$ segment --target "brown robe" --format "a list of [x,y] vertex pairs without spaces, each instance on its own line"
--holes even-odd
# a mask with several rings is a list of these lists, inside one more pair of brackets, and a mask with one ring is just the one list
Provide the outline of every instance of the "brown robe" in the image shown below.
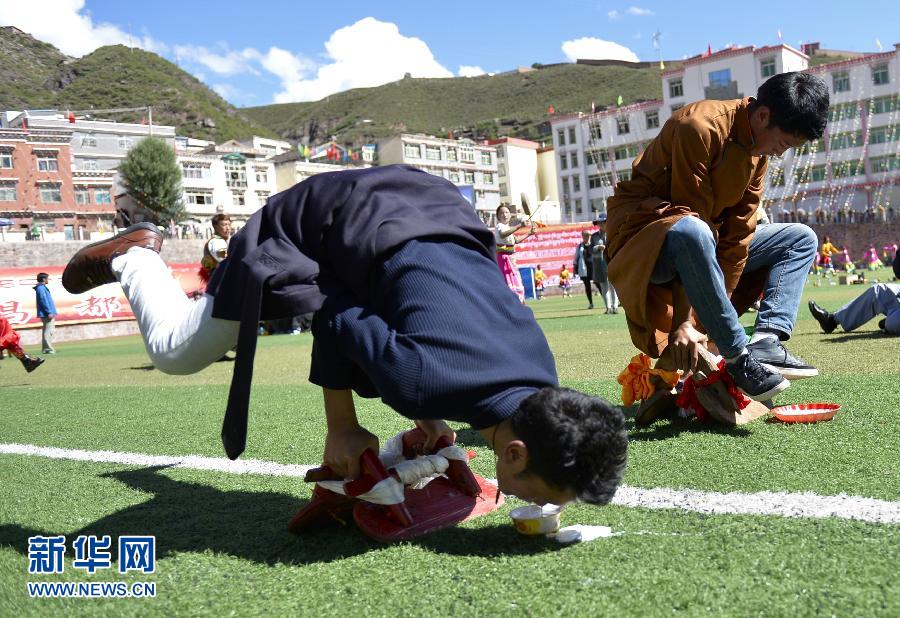
[[760,288],[761,276],[740,278],[747,259],[749,244],[756,226],[756,216],[767,166],[767,157],[751,157],[750,150],[754,142],[750,126],[748,107],[751,99],[695,102],[677,111],[664,125],[659,134],[633,162],[632,180],[618,183],[613,197],[609,198],[607,227],[608,241],[609,277],[625,310],[631,337],[635,346],[652,357],[659,357],[668,344],[668,334],[672,328],[672,302],[670,288],[650,284],[650,278],[669,228],[683,216],[695,216],[708,223],[717,238],[717,260],[724,276],[725,288],[735,305],[748,305]]

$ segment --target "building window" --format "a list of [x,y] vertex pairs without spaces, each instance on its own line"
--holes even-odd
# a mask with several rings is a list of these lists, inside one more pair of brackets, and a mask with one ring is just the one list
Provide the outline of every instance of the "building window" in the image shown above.
[[577,168],[578,166],[578,156],[577,152],[571,152],[570,155],[570,159],[571,167],[573,168]]
[[[177,150],[186,150],[188,146],[188,138],[184,137],[175,137],[175,146]],[[120,146],[121,148],[121,141]]]
[[88,188],[82,187],[75,187],[75,203],[79,205],[85,205],[90,203],[90,192]]
[[590,189],[598,189],[607,186],[608,182],[605,181],[603,176],[599,174],[595,175],[588,176],[588,183]]
[[842,178],[860,175],[864,174],[864,166],[861,161],[855,159],[853,160],[849,160],[832,163],[832,174],[834,178]]
[[17,201],[17,194],[16,181],[0,180],[0,201],[10,201],[14,202]]
[[574,200],[575,208],[575,210],[577,214],[581,214],[583,213],[583,209],[582,205],[583,203],[582,199],[579,198]]
[[872,128],[870,132],[869,141],[870,144],[877,144],[884,143],[896,140],[900,140],[900,125],[894,125],[892,126],[884,126]]
[[499,191],[501,196],[507,196],[509,195],[508,186],[506,183],[500,183],[499,187]]
[[678,104],[673,104],[670,108],[672,113],[673,113],[685,106],[684,105],[684,103],[676,103]]
[[475,155],[473,147],[461,147],[460,159],[462,162],[475,163]]
[[263,204],[265,204],[270,195],[270,191],[256,191],[258,203]]
[[623,117],[618,117],[616,120],[617,128],[617,132],[619,135],[628,134],[630,131],[630,127],[629,120],[627,116]]
[[415,144],[404,144],[404,158],[419,159],[421,155],[419,146]]
[[557,138],[558,146],[562,146],[566,144],[565,137],[565,130],[563,129],[558,129],[557,134]]
[[457,151],[455,148],[448,148],[446,152],[447,160],[450,161],[456,161],[458,160],[458,156]]
[[888,113],[900,110],[900,97],[896,96],[885,96],[874,99],[872,103],[872,113],[875,114]]
[[98,162],[94,159],[83,159],[81,162],[81,169],[87,171],[96,171],[98,168]]
[[683,96],[683,82],[681,78],[669,80],[669,94],[670,98],[675,98]]
[[785,186],[784,167],[776,169],[774,168],[769,168],[769,174],[768,172],[770,186]]
[[261,184],[267,184],[268,180],[267,169],[265,168],[255,168],[255,177],[256,183]]
[[872,80],[874,85],[881,85],[888,84],[889,82],[888,64],[880,64],[872,67]]
[[850,148],[862,146],[863,138],[861,132],[846,132],[833,135],[830,140],[830,148],[834,150]]
[[833,83],[833,93],[846,92],[850,91],[850,83],[849,72],[845,71],[837,72],[832,75]]
[[182,162],[182,173],[184,178],[191,179],[200,179],[209,177],[209,167],[199,163],[189,162]]
[[211,192],[187,192],[185,195],[188,204],[205,206],[213,204],[213,197]]
[[795,179],[798,184],[803,184],[811,182],[817,182],[825,180],[826,175],[825,166],[820,164],[819,166],[807,167],[803,167],[795,171]]
[[13,169],[13,153],[12,149],[4,148],[0,150],[0,169]]
[[243,158],[225,158],[224,163],[226,179],[226,186],[229,188],[240,188],[242,189],[247,187],[246,168]]
[[243,193],[232,193],[232,201],[234,207],[245,207],[245,197]]
[[426,156],[425,158],[428,160],[438,161],[441,160],[441,151],[439,147],[426,146],[425,152]]
[[92,133],[86,133],[81,136],[81,147],[97,147],[97,142],[96,135]]
[[760,69],[762,78],[767,78],[775,75],[776,71],[776,67],[775,58],[765,59],[760,61]]
[[482,151],[481,154],[481,161],[482,165],[491,165],[492,163],[492,157],[490,152],[486,151]]
[[893,171],[894,170],[900,170],[900,157],[894,156],[883,156],[870,159],[871,167],[873,173]]
[[111,194],[109,189],[103,188],[98,188],[94,190],[94,200],[96,204],[111,204]]
[[723,70],[713,71],[708,74],[709,82],[709,86],[713,88],[725,88],[731,85],[731,69],[721,69]]
[[507,175],[506,165],[505,163],[501,163],[499,164],[498,165],[498,175],[502,177]]
[[489,185],[493,185],[494,184],[494,180],[493,173],[489,172],[484,172],[483,175],[483,184]]
[[576,175],[572,177],[573,193],[576,193],[581,191],[581,187],[580,176]]
[[856,118],[859,116],[859,108],[856,102],[851,102],[832,106],[829,108],[829,121],[834,122],[847,119]]
[[464,174],[464,182],[467,184],[474,184],[474,172],[469,171],[465,171]]
[[61,203],[61,185],[58,183],[40,183],[40,191],[41,201],[45,203]]
[[576,131],[575,127],[569,127],[568,131],[568,135],[569,143],[571,144],[575,144],[577,143],[576,136]]
[[796,155],[803,156],[813,154],[824,150],[824,138],[820,138],[817,140],[805,142],[803,145],[796,149]]
[[565,153],[560,153],[559,157],[560,159],[560,170],[564,170],[568,169],[567,157]]
[[646,123],[646,129],[654,129],[659,127],[659,116],[658,111],[654,111],[645,113]]
[[602,129],[600,124],[596,124],[591,127],[590,132],[591,138],[594,140],[602,140]]
[[623,182],[630,181],[632,177],[632,169],[626,169],[624,170],[617,170],[617,178],[618,182]]
[[457,184],[459,183],[459,173],[455,171],[451,171],[449,175],[449,179],[452,183]]
[[[118,148],[121,150],[129,150],[133,145],[133,138],[130,136],[119,136],[117,142],[118,140]],[[183,147],[186,148],[186,139]]]
[[621,160],[636,157],[639,151],[639,147],[638,144],[628,144],[619,147],[615,149],[614,154],[615,160]]
[[594,150],[592,151],[588,151],[587,156],[586,154],[588,164],[597,164],[604,163],[608,162],[609,158],[608,152],[605,150]]
[[50,172],[50,171],[54,172],[58,171],[58,161],[56,153],[37,153],[37,165],[39,171]]

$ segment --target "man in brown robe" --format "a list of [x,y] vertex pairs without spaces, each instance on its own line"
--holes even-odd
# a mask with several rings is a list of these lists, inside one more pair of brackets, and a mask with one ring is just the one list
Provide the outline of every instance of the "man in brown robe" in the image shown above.
[[[716,344],[736,385],[754,400],[767,401],[790,385],[786,380],[817,375],[817,370],[789,354],[781,342],[790,338],[807,272],[816,252],[817,240],[812,230],[802,224],[773,224],[755,227],[768,156],[781,156],[787,149],[821,137],[826,126],[829,100],[828,89],[822,80],[804,73],[784,73],[771,78],[761,86],[755,99],[695,102],[677,111],[633,164],[632,180],[619,183],[608,205],[608,236],[609,276],[624,307],[633,344],[652,357],[659,357],[669,344],[677,368],[687,371],[697,367],[698,348],[708,341],[703,329]],[[753,340],[749,341],[737,318],[763,292]]]

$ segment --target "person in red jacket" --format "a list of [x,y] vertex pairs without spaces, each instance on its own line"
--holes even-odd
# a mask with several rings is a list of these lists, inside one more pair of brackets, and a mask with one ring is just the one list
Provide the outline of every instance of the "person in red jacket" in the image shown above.
[[14,356],[20,360],[28,373],[32,372],[44,362],[44,359],[39,357],[32,357],[26,354],[19,344],[19,336],[5,318],[0,317],[0,349],[7,350]]

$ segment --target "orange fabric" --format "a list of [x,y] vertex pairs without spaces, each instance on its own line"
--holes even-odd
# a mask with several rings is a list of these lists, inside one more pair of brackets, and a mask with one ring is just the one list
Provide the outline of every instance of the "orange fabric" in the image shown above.
[[15,357],[21,357],[24,353],[19,344],[19,336],[13,329],[9,322],[4,318],[0,317],[0,349],[5,349],[10,351]]
[[679,372],[652,368],[650,357],[644,354],[638,354],[632,358],[627,367],[618,375],[617,380],[622,387],[622,400],[625,406],[630,406],[638,399],[643,400],[648,398],[658,389],[650,382],[653,375],[661,378],[669,388],[675,387],[680,377]]
[[634,161],[631,180],[619,183],[608,203],[607,235],[608,239],[609,277],[625,310],[632,341],[642,351],[653,357],[660,356],[668,341],[668,332],[658,330],[672,310],[661,294],[651,292],[650,277],[669,228],[683,216],[695,216],[706,222],[717,236],[717,260],[723,272],[726,291],[730,294],[736,289],[746,261],[749,244],[756,226],[756,212],[760,201],[767,164],[767,157],[754,157],[749,153],[754,141],[749,124],[748,99],[727,101],[700,101],[678,110],[665,124],[659,134]]

